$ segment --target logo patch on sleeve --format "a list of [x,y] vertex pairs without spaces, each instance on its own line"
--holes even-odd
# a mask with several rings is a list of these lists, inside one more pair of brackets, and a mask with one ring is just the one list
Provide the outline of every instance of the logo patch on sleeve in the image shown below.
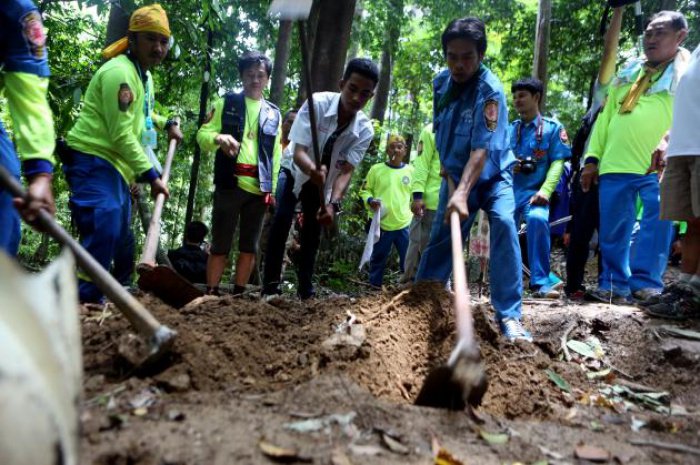
[[118,101],[119,111],[126,112],[133,101],[134,100],[134,96],[128,84],[126,83],[121,83],[118,93]]
[[495,100],[486,100],[484,107],[484,117],[486,128],[493,133],[496,129],[498,121],[499,111],[498,102]]
[[45,51],[46,35],[41,16],[38,11],[31,11],[22,17],[20,21],[22,26],[22,32],[25,40],[35,58],[45,58]]
[[565,128],[562,127],[559,132],[559,135],[561,142],[568,146],[569,144],[569,140],[567,132],[566,132]]

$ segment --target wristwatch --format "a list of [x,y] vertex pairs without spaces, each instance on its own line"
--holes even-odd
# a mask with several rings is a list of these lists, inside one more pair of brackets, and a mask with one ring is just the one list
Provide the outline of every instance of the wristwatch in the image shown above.
[[342,203],[342,201],[340,200],[334,200],[336,201],[331,201],[330,204],[332,206],[335,213],[336,214],[338,214],[342,212],[342,207],[341,209]]
[[168,130],[173,126],[179,126],[179,124],[177,120],[172,119],[168,119],[165,124],[164,126],[164,130]]

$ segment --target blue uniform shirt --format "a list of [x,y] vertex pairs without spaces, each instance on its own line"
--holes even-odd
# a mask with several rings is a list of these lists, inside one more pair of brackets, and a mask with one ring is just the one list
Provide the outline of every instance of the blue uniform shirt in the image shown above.
[[469,159],[472,149],[487,149],[487,159],[477,185],[493,180],[503,171],[510,169],[516,159],[510,149],[508,130],[508,113],[505,95],[502,85],[496,76],[482,64],[476,74],[465,84],[462,93],[446,104],[440,104],[451,91],[455,84],[450,78],[449,70],[442,71],[434,80],[434,129],[436,136],[436,146],[443,166],[457,183]]
[[537,192],[544,183],[550,164],[556,160],[568,160],[571,156],[571,150],[565,130],[559,122],[553,119],[538,115],[534,120],[527,124],[523,125],[520,119],[514,121],[510,126],[510,141],[512,150],[517,158],[524,158],[530,155],[536,162],[536,171],[528,175],[518,171],[514,176],[514,192]]
[[40,77],[46,77],[50,75],[45,44],[45,34],[41,17],[37,8],[31,0],[0,0],[0,62],[3,66],[5,72],[20,72],[34,74]]

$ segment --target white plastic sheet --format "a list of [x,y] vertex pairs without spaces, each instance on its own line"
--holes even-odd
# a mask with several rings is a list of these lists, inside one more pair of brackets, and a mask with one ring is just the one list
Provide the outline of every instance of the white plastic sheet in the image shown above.
[[74,259],[67,250],[41,274],[28,274],[11,258],[0,252],[0,432],[0,464],[27,465],[53,465],[57,463],[73,465],[78,464],[78,449],[79,403],[81,394],[82,372],[81,344],[79,326],[79,314]]
[[368,233],[364,250],[360,261],[359,270],[362,270],[363,266],[370,261],[374,245],[380,238],[381,231],[380,224],[381,221],[382,207],[375,212]]

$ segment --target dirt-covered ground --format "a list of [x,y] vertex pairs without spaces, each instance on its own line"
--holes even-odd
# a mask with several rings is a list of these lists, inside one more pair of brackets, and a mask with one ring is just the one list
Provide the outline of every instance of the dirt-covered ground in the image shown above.
[[[435,463],[434,452],[440,448],[465,464],[539,464],[590,463],[578,458],[600,456],[601,463],[642,464],[700,464],[700,385],[700,341],[674,335],[670,326],[699,331],[700,324],[681,325],[650,318],[634,307],[556,302],[524,302],[524,322],[535,334],[535,342],[511,344],[500,338],[488,305],[474,301],[475,323],[490,383],[482,405],[472,413],[445,411],[411,405],[429,371],[447,360],[454,338],[449,294],[435,287],[423,286],[355,297],[329,297],[306,303],[290,300],[271,305],[248,297],[204,297],[177,311],[149,295],[139,296],[157,318],[180,333],[171,353],[157,364],[135,369],[119,355],[130,326],[112,307],[103,311],[83,309],[85,392],[82,420],[82,463],[117,465],[272,463],[361,464]],[[688,450],[669,450],[671,444]]]

